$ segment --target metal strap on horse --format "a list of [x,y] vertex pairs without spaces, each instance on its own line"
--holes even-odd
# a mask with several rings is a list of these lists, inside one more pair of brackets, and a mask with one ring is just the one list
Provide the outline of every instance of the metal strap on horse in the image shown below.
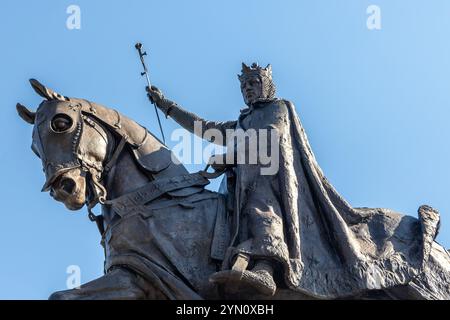
[[89,220],[96,223],[98,229],[100,234],[103,235],[104,231],[105,231],[103,223],[104,217],[103,219],[103,215],[95,215],[92,210],[92,207],[88,206],[88,214]]
[[171,191],[192,186],[203,186],[209,183],[209,181],[199,173],[192,173],[194,174],[189,174],[153,181],[132,192],[119,197],[115,199],[105,201],[104,205],[111,205],[117,214],[122,217],[137,207],[145,204],[157,198],[170,191]]
[[[121,139],[118,145],[114,151],[113,154],[107,163],[104,167],[102,173],[103,175],[109,172],[115,165],[128,139],[128,138],[125,134]],[[95,205],[95,203],[88,203],[87,208],[88,206],[88,216],[91,221],[96,223],[98,229],[101,235],[104,233],[103,216],[101,215],[95,215],[93,211],[92,210]],[[105,201],[101,201],[102,205]]]
[[128,139],[128,138],[125,134],[121,139],[116,149],[108,162],[104,167],[104,168],[103,172],[106,173],[110,171],[114,166],[126,143]]

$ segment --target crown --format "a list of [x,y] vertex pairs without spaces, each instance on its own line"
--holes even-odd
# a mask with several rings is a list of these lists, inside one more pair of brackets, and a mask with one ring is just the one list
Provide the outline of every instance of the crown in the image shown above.
[[260,67],[257,63],[253,63],[250,68],[249,66],[248,66],[244,63],[242,63],[242,66],[241,75],[238,75],[238,77],[241,82],[246,79],[250,77],[256,76],[265,77],[271,80],[272,80],[272,68],[270,64],[269,64],[264,68]]

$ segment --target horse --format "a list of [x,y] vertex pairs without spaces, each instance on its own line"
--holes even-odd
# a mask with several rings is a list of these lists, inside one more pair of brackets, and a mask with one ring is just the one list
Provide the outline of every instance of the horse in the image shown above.
[[[30,79],[32,87],[44,99],[35,113],[19,103],[16,107],[20,117],[33,126],[32,150],[41,159],[46,178],[42,191],[48,191],[54,199],[63,203],[70,210],[78,210],[87,205],[90,219],[96,223],[102,238],[101,243],[105,252],[104,275],[77,288],[53,293],[50,299],[223,299],[267,299],[244,288],[229,288],[209,282],[210,275],[220,271],[230,245],[230,226],[231,214],[227,208],[226,194],[205,189],[209,181],[202,172],[190,173],[164,144],[144,127],[115,110],[84,99],[66,97],[41,84],[38,80]],[[415,299],[442,298],[449,294],[448,290],[450,257],[445,249],[434,242],[428,250],[430,254],[424,273],[406,285],[382,290],[370,290],[343,298],[360,299]],[[319,297],[280,286],[272,299],[315,299]],[[99,203],[103,212],[96,216],[92,209]]]

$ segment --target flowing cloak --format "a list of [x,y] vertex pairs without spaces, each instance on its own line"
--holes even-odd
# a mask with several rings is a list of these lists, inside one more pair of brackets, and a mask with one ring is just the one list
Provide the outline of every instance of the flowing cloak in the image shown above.
[[[272,244],[275,255],[283,267],[284,281],[289,288],[319,298],[333,298],[351,296],[368,290],[389,288],[409,283],[414,277],[422,272],[438,229],[439,216],[435,210],[419,210],[419,219],[399,214],[388,209],[372,208],[354,208],[347,203],[327,180],[315,159],[304,130],[292,103],[286,100],[276,99],[264,103],[257,108],[243,110],[236,127],[239,128],[245,117],[254,117],[251,127],[255,129],[269,128],[277,131],[279,138],[279,170],[275,178],[278,182],[285,245]],[[236,211],[242,210],[252,189],[252,182],[264,178],[249,165],[239,163],[235,169],[235,183]],[[246,253],[252,254],[251,249]]]

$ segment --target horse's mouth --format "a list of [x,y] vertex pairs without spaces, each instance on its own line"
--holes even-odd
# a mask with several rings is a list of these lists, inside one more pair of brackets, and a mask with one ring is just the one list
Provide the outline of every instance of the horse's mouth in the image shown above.
[[55,200],[63,203],[68,209],[73,211],[81,209],[85,203],[85,187],[84,178],[80,177],[78,172],[70,171],[72,172],[66,172],[57,176],[51,185],[50,190],[50,194]]

